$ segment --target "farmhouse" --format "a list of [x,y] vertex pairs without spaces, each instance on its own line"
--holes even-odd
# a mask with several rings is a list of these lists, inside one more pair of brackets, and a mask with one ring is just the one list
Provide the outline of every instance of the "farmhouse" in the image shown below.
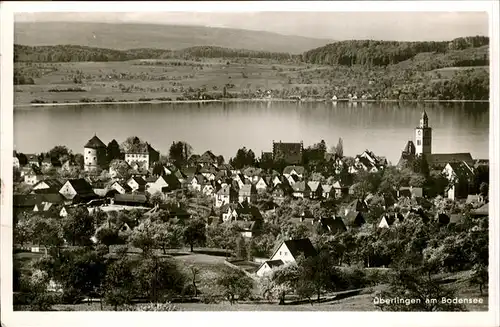
[[90,184],[84,179],[80,178],[81,179],[70,179],[60,188],[59,192],[65,199],[75,203],[83,202],[87,202],[93,199],[97,198],[97,196],[94,192]]
[[270,259],[271,260],[281,260],[285,263],[292,263],[297,261],[298,257],[302,255],[306,258],[317,255],[317,253],[311,242],[308,238],[303,239],[299,239],[283,241],[277,248],[274,252]]

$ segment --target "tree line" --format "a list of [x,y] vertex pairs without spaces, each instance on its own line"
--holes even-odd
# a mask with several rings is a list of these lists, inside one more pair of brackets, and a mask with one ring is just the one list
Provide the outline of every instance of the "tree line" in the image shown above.
[[384,66],[396,64],[405,61],[414,57],[420,53],[446,53],[452,50],[463,50],[471,47],[475,48],[489,44],[488,37],[476,36],[465,38],[455,39],[450,42],[446,41],[438,42],[408,42],[386,41],[364,40],[353,40],[337,42],[305,52],[302,56],[302,60],[309,63],[328,65],[340,65],[351,66],[355,65],[374,66]]

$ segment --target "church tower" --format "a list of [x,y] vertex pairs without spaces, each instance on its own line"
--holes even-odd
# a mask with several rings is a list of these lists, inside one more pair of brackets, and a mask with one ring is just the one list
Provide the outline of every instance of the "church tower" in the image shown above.
[[416,129],[416,142],[415,146],[416,150],[416,156],[423,155],[429,155],[433,152],[431,151],[432,137],[432,128],[429,127],[427,114],[424,110],[421,116],[420,125]]

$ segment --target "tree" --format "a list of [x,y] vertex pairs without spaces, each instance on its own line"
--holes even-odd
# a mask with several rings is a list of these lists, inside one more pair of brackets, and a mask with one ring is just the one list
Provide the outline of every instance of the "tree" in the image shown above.
[[117,229],[115,228],[109,227],[109,226],[105,224],[96,230],[96,232],[95,236],[99,244],[105,245],[107,248],[109,253],[109,248],[110,246],[115,244],[119,244],[120,242]]
[[317,296],[319,302],[322,291],[330,290],[335,288],[335,280],[338,279],[338,274],[334,267],[334,264],[330,255],[327,251],[320,251],[316,256],[312,256],[304,259],[299,258],[298,262],[300,274],[301,287],[305,289],[313,288]]
[[477,264],[473,266],[472,272],[473,272],[470,279],[470,284],[479,286],[480,294],[483,295],[483,287],[488,284],[488,268],[486,265],[482,264]]
[[157,246],[157,243],[155,237],[156,230],[158,225],[153,223],[150,219],[144,219],[138,226],[132,230],[128,240],[131,245],[137,248],[139,248],[143,251],[144,255],[149,255],[153,249]]
[[367,180],[363,180],[363,181],[355,183],[352,187],[352,192],[354,196],[358,199],[360,199],[364,200],[372,188],[372,185]]
[[65,146],[58,145],[53,148],[49,151],[49,156],[53,161],[64,162],[70,159],[71,155],[71,151]]
[[91,238],[95,233],[95,227],[93,217],[89,213],[87,209],[83,207],[77,207],[68,214],[62,221],[62,226],[63,232],[65,239],[73,245],[79,245],[86,246],[92,244]]
[[272,285],[270,288],[270,292],[279,298],[279,305],[285,304],[285,297],[287,293],[294,292],[300,279],[301,272],[296,263],[288,265],[284,265],[274,269],[271,273],[270,278]]
[[150,196],[149,201],[153,206],[159,205],[164,203],[164,200],[165,196],[159,191],[157,191]]
[[256,161],[254,152],[250,149],[246,149],[246,147],[243,147],[238,150],[235,157],[231,159],[230,158],[229,164],[235,168],[237,169],[241,169],[248,166],[254,166],[256,165]]
[[61,263],[58,269],[58,276],[57,280],[61,283],[65,298],[73,303],[85,297],[91,297],[100,292],[101,285],[103,284],[106,272],[106,263],[104,257],[99,255],[96,251],[85,249],[79,249],[74,251],[64,251],[63,256],[64,259],[59,261]]
[[160,221],[155,221],[154,224],[155,233],[153,237],[157,245],[161,247],[164,254],[166,254],[166,248],[177,248],[181,246],[183,235],[182,227],[175,224],[171,224]]
[[118,260],[111,263],[107,267],[104,285],[104,298],[107,303],[113,306],[115,311],[117,310],[118,306],[131,303],[134,295],[134,286],[136,279],[132,271],[132,265],[125,255],[122,255]]
[[[463,305],[450,303],[441,301],[442,298],[452,299],[456,297],[455,291],[444,287],[438,281],[421,274],[418,269],[398,269],[390,276],[389,283],[389,290],[380,292],[375,298],[390,298],[413,299],[412,303],[400,302],[385,304],[375,304],[383,311],[464,311]],[[435,298],[438,301],[428,301]]]
[[253,283],[251,278],[247,276],[241,271],[235,269],[229,268],[225,268],[216,280],[216,284],[222,289],[223,294],[230,303],[231,305],[238,300],[243,300],[251,295],[251,292],[253,288]]
[[123,158],[118,142],[114,139],[107,144],[107,151],[106,156],[107,154],[107,162],[110,163],[114,160],[122,160]]
[[130,172],[131,168],[127,162],[123,160],[119,159],[116,159],[110,162],[110,171],[114,171],[116,175],[115,177],[122,179],[128,179],[130,176]]
[[236,243],[236,247],[235,254],[236,252],[236,257],[242,259],[246,259],[248,256],[247,246],[245,240],[242,236],[240,236],[237,241]]
[[488,183],[484,182],[483,181],[480,185],[479,190],[481,195],[485,196],[484,197],[488,196],[489,187]]
[[133,271],[138,285],[137,291],[141,294],[153,302],[165,302],[168,296],[175,294],[179,294],[182,290],[186,281],[186,277],[172,259],[158,257],[154,255],[146,258],[143,258]]
[[49,218],[47,219],[36,215],[31,217],[28,222],[29,226],[29,230],[32,231],[32,241],[36,244],[44,245],[46,247],[59,249],[64,243],[63,233],[62,228],[60,221],[53,218]]
[[206,240],[205,229],[205,224],[202,220],[196,219],[192,219],[194,220],[190,220],[188,224],[184,230],[184,241],[190,245],[190,251],[193,252],[193,246],[196,244],[204,244]]
[[192,154],[192,147],[188,143],[181,141],[177,141],[179,142],[172,142],[174,143],[170,146],[169,153],[169,157],[176,166],[181,167],[185,165]]

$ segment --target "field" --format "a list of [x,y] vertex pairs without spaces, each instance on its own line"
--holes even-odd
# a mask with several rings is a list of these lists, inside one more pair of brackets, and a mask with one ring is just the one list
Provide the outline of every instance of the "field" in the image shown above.
[[[15,85],[15,105],[27,104],[36,99],[50,103],[55,102],[78,102],[85,98],[94,99],[98,101],[109,99],[116,101],[138,101],[145,98],[153,99],[170,98],[174,100],[185,92],[201,89],[208,94],[222,93],[225,86],[228,93],[254,92],[258,90],[277,89],[291,89],[302,86],[300,74],[310,74],[314,65],[298,64],[281,64],[263,59],[231,60],[208,59],[199,61],[171,60],[150,60],[115,62],[40,63],[34,64],[16,63],[16,66],[34,77],[35,85]],[[326,87],[325,80],[307,85]],[[79,89],[79,91],[67,91],[72,89]],[[327,68],[318,66],[321,70]]]

